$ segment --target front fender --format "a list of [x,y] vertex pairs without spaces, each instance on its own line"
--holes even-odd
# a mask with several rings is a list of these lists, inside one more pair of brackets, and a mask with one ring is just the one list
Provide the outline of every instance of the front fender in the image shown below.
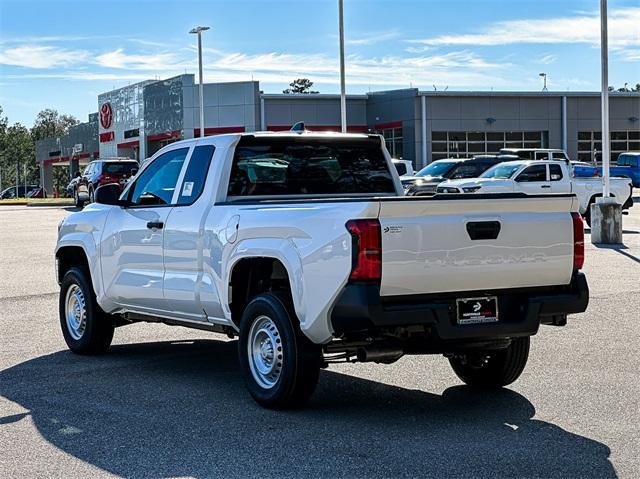
[[105,300],[100,261],[100,254],[98,246],[100,242],[105,223],[109,215],[110,207],[102,205],[92,205],[84,210],[70,215],[61,223],[58,233],[58,239],[55,250],[56,258],[61,249],[67,247],[78,247],[82,249],[86,257],[91,277],[91,282],[99,305],[106,311],[113,308]]

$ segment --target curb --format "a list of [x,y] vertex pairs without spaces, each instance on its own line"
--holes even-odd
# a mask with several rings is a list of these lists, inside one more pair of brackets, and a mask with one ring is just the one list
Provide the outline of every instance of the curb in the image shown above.
[[76,206],[72,203],[66,202],[45,202],[41,203],[23,203],[25,204],[29,207],[42,207],[53,206],[57,207],[64,206],[72,207]]

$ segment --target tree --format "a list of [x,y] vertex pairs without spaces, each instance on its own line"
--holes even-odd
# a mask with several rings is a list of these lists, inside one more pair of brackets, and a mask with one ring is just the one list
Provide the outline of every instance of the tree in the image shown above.
[[23,185],[25,181],[24,173],[25,167],[27,175],[26,179],[27,183],[32,183],[37,171],[37,167],[35,164],[35,155],[34,146],[29,129],[19,123],[15,123],[14,125],[7,127],[3,136],[2,155],[0,159],[2,163],[2,181],[4,186],[16,184]]
[[313,87],[313,82],[308,79],[304,78],[299,78],[290,83],[290,88],[283,90],[283,94],[317,94],[319,91],[311,91],[312,85]]
[[[56,109],[46,109],[38,112],[34,125],[31,130],[31,136],[35,145],[36,141],[48,138],[54,138],[62,136],[68,133],[69,127],[76,125],[80,122],[72,115],[60,115]],[[53,170],[53,188],[59,192],[64,192],[69,180],[69,166],[56,166]]]
[[56,109],[45,109],[38,113],[31,131],[32,136],[34,141],[43,140],[41,139],[58,137],[67,134],[70,126],[76,125],[79,123],[78,119],[71,115],[60,115]]

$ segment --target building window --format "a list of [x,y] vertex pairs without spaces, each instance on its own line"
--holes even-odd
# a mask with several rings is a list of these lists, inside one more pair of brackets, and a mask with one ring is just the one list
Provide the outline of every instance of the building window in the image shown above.
[[385,140],[386,147],[390,154],[393,158],[402,159],[403,157],[403,136],[402,127],[395,128],[381,129],[376,133],[382,134]]
[[496,154],[503,148],[542,148],[546,146],[547,131],[514,131],[498,132],[494,131],[488,132],[451,132],[433,131],[432,136],[432,161],[445,158],[461,158],[470,157],[481,154]]
[[[578,133],[577,149],[578,153],[578,160],[588,162],[602,161],[602,149],[601,132],[597,131],[582,131]],[[611,145],[611,162],[615,162],[619,154],[625,151],[636,151],[640,150],[640,130],[631,130],[627,131],[610,131]]]

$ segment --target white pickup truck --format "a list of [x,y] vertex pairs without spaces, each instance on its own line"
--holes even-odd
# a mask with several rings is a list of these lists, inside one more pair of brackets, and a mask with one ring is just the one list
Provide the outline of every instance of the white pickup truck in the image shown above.
[[299,406],[313,393],[321,368],[335,362],[371,361],[390,364],[405,354],[443,354],[462,381],[473,386],[500,387],[517,380],[527,362],[530,340],[541,324],[564,326],[568,314],[585,311],[589,296],[586,278],[580,271],[584,260],[583,228],[575,195],[568,194],[437,195],[430,198],[406,197],[381,136],[300,132],[231,134],[181,141],[162,148],[145,164],[121,194],[118,185],[104,185],[95,190],[95,203],[61,221],[55,254],[60,292],[59,311],[63,337],[71,350],[84,355],[107,351],[116,327],[140,321],[167,323],[237,336],[240,365],[248,390],[257,402],[268,408]]
[[[437,193],[494,193],[517,192],[528,194],[538,194],[542,192],[559,193],[574,193],[579,201],[579,211],[590,226],[590,207],[597,197],[602,196],[602,178],[597,177],[589,178],[573,178],[568,169],[566,161],[546,160],[520,160],[500,163],[484,172],[479,178],[444,181],[438,185]],[[631,179],[626,178],[610,178],[610,188],[612,197],[621,205],[623,210],[630,208],[633,204]]]

